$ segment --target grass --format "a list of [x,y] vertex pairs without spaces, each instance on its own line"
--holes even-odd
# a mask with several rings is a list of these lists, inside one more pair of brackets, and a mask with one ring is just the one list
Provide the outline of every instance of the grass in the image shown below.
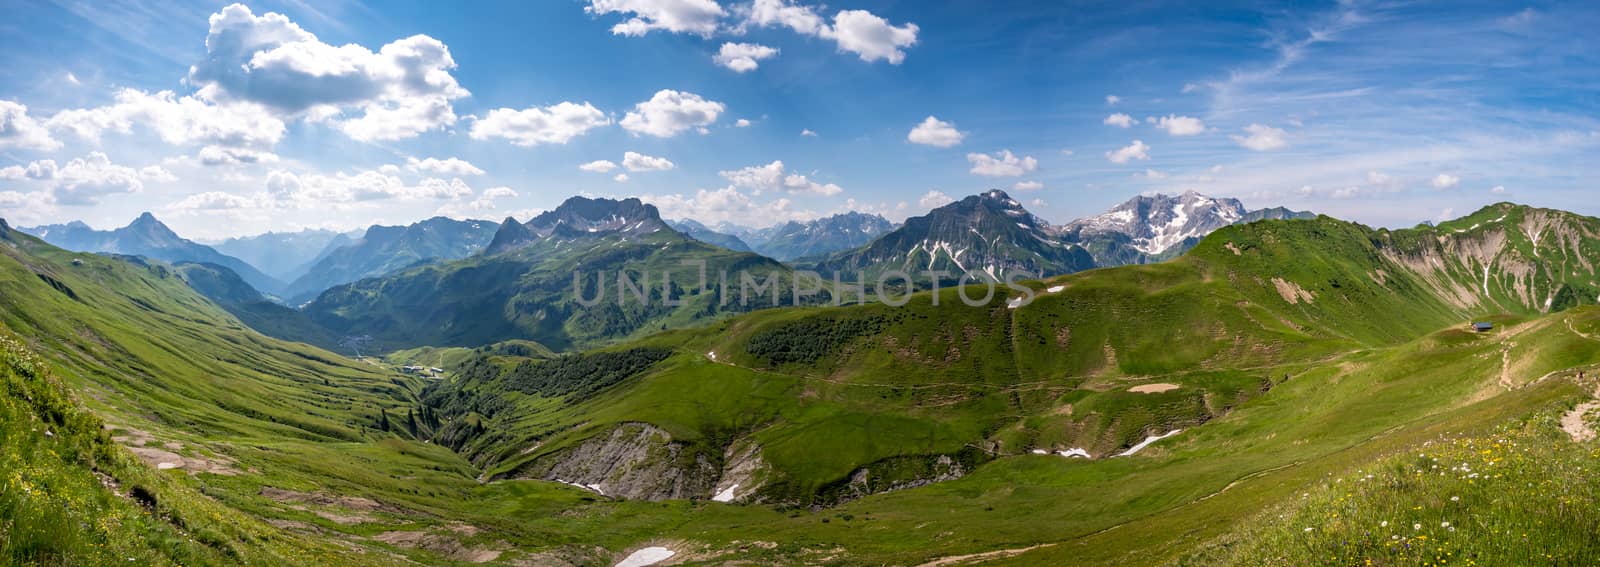
[[1556,413],[1543,411],[1532,418],[1515,420],[1485,434],[1442,436],[1314,486],[1285,505],[1272,508],[1202,552],[1181,561],[1179,565],[1300,565],[1311,559],[1327,565],[1477,565],[1592,564],[1600,558],[1600,500],[1600,446],[1573,443],[1558,427]]
[[[156,266],[66,253],[19,236],[0,242],[0,323],[16,331],[93,411],[121,428],[184,444],[183,455],[230,458],[237,475],[156,471],[122,454],[129,470],[114,479],[149,479],[158,499],[188,521],[215,512],[230,523],[189,551],[149,551],[152,562],[229,563],[228,552],[267,563],[315,564],[343,554],[441,563],[461,560],[448,546],[408,547],[377,540],[387,532],[423,532],[475,550],[500,550],[502,562],[602,564],[651,541],[692,549],[707,561],[739,559],[776,563],[913,564],[944,556],[1001,551],[995,560],[1025,564],[1100,563],[1163,564],[1208,549],[1223,563],[1254,535],[1232,533],[1242,523],[1296,502],[1306,489],[1433,440],[1492,435],[1491,425],[1566,406],[1588,394],[1567,380],[1568,369],[1600,363],[1600,320],[1600,309],[1580,307],[1548,316],[1499,294],[1491,307],[1459,308],[1437,294],[1432,281],[1398,271],[1374,280],[1376,267],[1394,268],[1368,230],[1328,221],[1231,228],[1184,258],[1166,264],[1094,271],[1028,285],[1066,287],[1022,308],[961,305],[953,290],[917,296],[910,305],[768,310],[654,335],[615,348],[670,348],[673,356],[584,400],[513,392],[494,373],[446,382],[473,399],[506,403],[505,412],[448,416],[444,430],[479,429],[455,450],[426,441],[438,430],[377,427],[379,414],[398,424],[417,403],[423,382],[392,371],[402,361],[464,369],[479,355],[499,369],[552,354],[534,343],[414,350],[370,363],[259,336]],[[721,465],[728,448],[756,444],[771,469],[766,495],[773,503],[834,504],[840,482],[865,468],[890,479],[907,478],[937,455],[972,456],[964,478],[820,507],[610,500],[570,486],[515,478],[524,467],[624,423],[656,424],[686,449]],[[782,361],[749,344],[763,333],[851,316],[883,321],[881,328],[844,340],[798,341]],[[1031,448],[1086,447],[1099,456],[1176,427],[1186,430],[1131,457],[1086,461],[1028,454]],[[142,550],[180,528],[157,513],[123,547]],[[93,494],[93,468],[80,460],[61,461],[62,474],[88,475],[70,494]],[[1290,279],[1316,300],[1288,304],[1271,279]],[[1498,322],[1495,333],[1466,333],[1459,325],[1481,317]],[[328,497],[328,502],[274,498],[264,488]],[[1153,382],[1181,386],[1161,394],[1132,393],[1130,387]],[[336,502],[343,497],[371,498],[378,506],[366,512]],[[43,463],[50,454],[27,448],[14,454]],[[74,549],[88,540],[62,540],[56,548]]]

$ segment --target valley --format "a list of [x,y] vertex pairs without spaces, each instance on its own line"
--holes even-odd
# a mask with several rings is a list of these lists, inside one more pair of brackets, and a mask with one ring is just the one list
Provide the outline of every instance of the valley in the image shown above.
[[[38,382],[89,424],[44,437],[21,431],[31,447],[80,442],[117,466],[92,465],[118,489],[64,482],[51,495],[96,498],[132,515],[150,514],[149,531],[116,534],[119,547],[159,562],[214,562],[227,555],[291,563],[390,561],[606,565],[650,546],[673,551],[674,561],[875,564],[1061,563],[1206,564],[1236,552],[1234,527],[1289,502],[1311,485],[1448,436],[1494,435],[1498,428],[1560,428],[1535,418],[1588,402],[1600,364],[1600,309],[1590,300],[1600,223],[1587,217],[1506,204],[1431,228],[1377,231],[1330,218],[1264,221],[1220,228],[1174,261],[1088,271],[1027,282],[1031,301],[1005,290],[982,305],[964,305],[953,288],[917,293],[907,305],[820,305],[733,313],[562,354],[558,341],[415,349],[363,360],[261,335],[232,313],[240,305],[271,305],[288,319],[302,312],[261,300],[225,269],[66,252],[8,227],[0,235],[9,372],[32,385],[44,365],[61,380]],[[167,523],[194,513],[223,513],[234,526],[193,547],[154,544]],[[629,235],[593,236],[584,228],[551,253],[529,244],[507,258],[561,258],[567,245],[588,262]],[[712,250],[666,236],[634,236],[653,249]],[[395,370],[414,361],[445,367],[443,381]],[[33,456],[68,478],[86,461]],[[156,495],[154,505],[125,496],[133,483]],[[84,553],[78,543],[37,541],[62,553]],[[1473,319],[1494,321],[1490,334],[1466,329]]]

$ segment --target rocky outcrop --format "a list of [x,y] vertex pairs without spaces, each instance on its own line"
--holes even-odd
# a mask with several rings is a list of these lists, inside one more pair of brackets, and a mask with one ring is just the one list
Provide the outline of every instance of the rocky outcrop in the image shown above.
[[685,444],[674,442],[668,431],[643,423],[624,423],[616,426],[610,432],[597,435],[576,446],[536,460],[525,476],[585,486],[608,497],[643,500],[709,498],[721,472],[706,455]]

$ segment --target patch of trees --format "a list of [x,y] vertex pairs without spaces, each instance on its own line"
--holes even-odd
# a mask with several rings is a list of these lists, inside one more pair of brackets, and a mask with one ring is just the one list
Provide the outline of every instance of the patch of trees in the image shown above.
[[885,324],[881,317],[850,318],[819,317],[785,324],[763,331],[751,337],[746,346],[746,352],[767,359],[772,366],[794,363],[803,364],[812,364],[855,338],[879,332]]
[[579,401],[590,397],[609,387],[638,374],[671,355],[671,350],[656,348],[636,348],[627,350],[568,355],[545,361],[527,361],[520,363],[501,379],[507,389],[550,398],[566,396],[569,401]]

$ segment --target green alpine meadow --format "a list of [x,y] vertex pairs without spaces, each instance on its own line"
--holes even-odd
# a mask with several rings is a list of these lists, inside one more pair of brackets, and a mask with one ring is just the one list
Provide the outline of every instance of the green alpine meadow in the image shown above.
[[7,0],[0,14],[0,238],[0,566],[195,566],[1458,567],[1600,566],[1600,132],[1600,4],[1579,2],[1413,4],[1382,1],[1142,3],[840,0],[295,1]]

